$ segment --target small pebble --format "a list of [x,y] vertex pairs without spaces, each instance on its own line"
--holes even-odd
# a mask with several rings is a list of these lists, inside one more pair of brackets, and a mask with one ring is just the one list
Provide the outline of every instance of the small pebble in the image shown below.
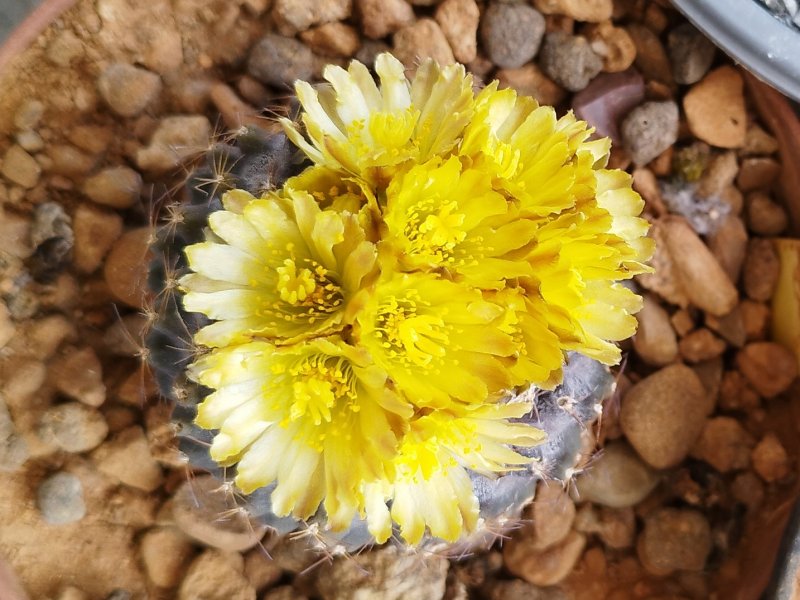
[[170,116],[161,120],[147,147],[139,149],[136,153],[136,162],[138,167],[146,171],[161,173],[177,168],[184,160],[194,157],[208,149],[209,141],[211,134],[211,126],[207,118],[201,115],[191,116]]
[[450,45],[454,56],[457,61],[465,64],[475,60],[477,53],[477,33],[480,17],[480,10],[475,0],[444,0],[436,9],[435,18]]
[[719,392],[719,405],[723,410],[734,411],[749,411],[759,407],[760,401],[759,396],[739,371],[728,371],[723,374]]
[[673,364],[645,378],[628,390],[622,401],[620,419],[622,430],[633,447],[648,464],[657,469],[674,467],[685,458],[704,426],[705,417],[712,411],[713,399],[709,397],[701,381],[691,369],[681,364]]
[[763,503],[765,491],[763,482],[751,470],[737,475],[730,486],[731,493],[736,500],[746,505],[749,511],[754,512],[760,509]]
[[633,23],[624,27],[635,44],[636,50],[635,66],[644,76],[646,80],[652,80],[668,86],[673,84],[672,70],[670,62],[665,49],[658,35],[645,25]]
[[739,421],[731,417],[720,416],[710,419],[707,423],[691,452],[692,456],[708,463],[718,471],[724,473],[748,468],[750,464],[750,455],[754,442],[751,435],[743,428]]
[[695,330],[681,339],[679,343],[680,354],[688,363],[697,363],[711,359],[719,356],[725,351],[726,347],[725,342],[718,338],[708,329],[703,327]]
[[645,568],[655,575],[666,575],[676,570],[700,571],[704,568],[712,543],[710,526],[705,516],[694,510],[667,508],[661,508],[648,515],[638,545],[638,554]]
[[623,508],[636,505],[646,497],[660,481],[658,475],[639,458],[628,445],[622,442],[612,442],[604,447],[595,457],[588,466],[576,479],[575,484],[581,501],[587,501],[613,508]]
[[70,180],[78,180],[84,177],[95,168],[98,158],[91,155],[69,144],[57,144],[49,146],[46,150],[46,155],[50,159],[51,163],[48,169],[51,173],[64,176]]
[[20,147],[26,151],[26,152],[33,153],[41,151],[44,147],[45,143],[41,136],[36,131],[30,130],[20,132],[15,135],[15,139]]
[[569,91],[576,92],[582,90],[587,87],[592,79],[600,73],[603,65],[602,59],[593,51],[586,38],[567,34],[562,32],[552,32],[545,35],[540,56],[540,63],[542,70],[558,84]]
[[233,510],[237,508],[236,499],[222,487],[220,481],[210,476],[202,476],[183,483],[173,496],[173,516],[176,524],[183,533],[203,544],[227,552],[242,552],[255,546],[263,535],[265,527],[247,518],[246,512]]
[[622,143],[622,138],[619,132],[618,124],[622,116],[641,103],[645,96],[645,88],[644,81],[639,73],[632,69],[619,73],[600,74],[591,81],[586,88],[574,95],[572,102],[572,107],[577,117],[586,121],[597,130],[597,135],[610,137],[614,144]]
[[247,66],[248,73],[263,83],[281,88],[291,87],[296,80],[309,80],[313,74],[314,68],[314,56],[309,48],[295,39],[269,33],[258,42],[251,51]]
[[710,234],[707,241],[709,249],[727,275],[731,282],[738,282],[747,252],[747,245],[749,237],[743,221],[734,215],[728,214],[721,222],[715,231]]
[[716,48],[708,38],[689,23],[683,23],[669,32],[667,40],[668,49],[674,80],[680,84],[693,84],[699,81],[708,71],[714,59]]
[[747,125],[747,118],[744,100],[742,75],[733,67],[726,65],[713,70],[699,82],[693,85],[683,98],[683,105],[689,129],[695,136],[713,146],[724,148],[737,148],[744,145]]
[[108,433],[108,426],[100,412],[77,402],[69,402],[51,407],[44,412],[39,423],[38,433],[44,441],[54,444],[63,450],[73,453],[81,453],[94,449],[102,443]]
[[153,492],[162,484],[163,478],[160,466],[151,455],[146,437],[140,426],[134,426],[123,431],[94,451],[93,457],[98,470],[104,474],[121,483],[146,492]]
[[73,221],[73,227],[75,238],[73,258],[74,265],[80,271],[87,274],[96,271],[102,263],[103,259],[122,233],[123,221],[119,214],[81,203],[75,210]]
[[130,64],[122,63],[113,63],[104,69],[99,78],[97,84],[100,94],[108,105],[117,115],[128,118],[139,115],[158,98],[162,89],[162,82],[158,74]]
[[531,544],[531,540],[522,536],[514,537],[503,545],[503,555],[506,568],[514,575],[523,579],[528,582],[538,586],[552,586],[562,581],[570,573],[580,557],[586,544],[586,536],[573,530],[559,544],[542,551],[537,551]]
[[576,513],[575,504],[560,484],[553,482],[548,483],[539,483],[533,503],[526,510],[526,517],[530,519],[530,524],[521,535],[531,536],[531,548],[537,550],[544,550],[561,542],[569,533]]
[[355,6],[356,14],[360,16],[363,34],[370,39],[377,40],[385,37],[412,23],[415,17],[412,7],[404,0],[355,0]]
[[373,551],[350,557],[343,557],[333,561],[325,571],[318,571],[319,577],[315,578],[315,584],[321,600],[350,600],[390,598],[416,600],[444,598],[448,568],[448,562],[444,557],[433,554],[426,556],[425,567],[421,570],[418,556],[395,548],[390,545]]
[[81,149],[93,155],[97,155],[106,152],[113,139],[114,131],[109,127],[98,125],[85,124],[75,126],[68,132],[67,137],[72,144]]
[[394,55],[409,69],[413,69],[423,59],[430,58],[442,65],[453,64],[455,60],[451,49],[444,34],[435,20],[428,18],[422,18],[396,32],[393,37]]
[[607,73],[614,73],[623,72],[633,65],[636,55],[636,47],[630,36],[625,29],[613,26],[609,20],[589,27],[582,33],[588,38],[593,51],[603,59],[603,71]]
[[763,236],[776,236],[781,234],[785,230],[788,225],[788,218],[785,209],[779,204],[773,201],[768,194],[761,192],[754,192],[747,197],[746,208],[747,222],[748,226],[753,233]]
[[51,525],[63,525],[78,521],[84,517],[86,512],[81,481],[74,475],[64,472],[58,472],[44,480],[39,486],[37,492],[37,506],[44,521]]
[[256,591],[243,575],[244,564],[243,559],[238,553],[228,553],[213,549],[209,549],[202,553],[191,563],[185,577],[181,583],[176,596],[177,600],[256,600]]
[[631,155],[633,162],[638,165],[644,165],[650,162],[675,143],[678,135],[679,113],[677,104],[672,101],[656,102],[650,101],[642,104],[630,111],[624,119],[621,126],[621,135],[626,148]]
[[736,356],[736,364],[739,370],[758,393],[765,398],[772,398],[788,390],[798,373],[797,360],[793,353],[779,344],[771,342],[753,342],[746,345]]
[[361,44],[359,34],[352,26],[339,22],[331,22],[301,33],[300,38],[316,53],[332,56],[349,58],[355,55]]
[[69,586],[62,589],[60,593],[57,598],[57,600],[90,600],[89,596],[79,588],[73,586]]
[[565,90],[547,77],[535,63],[530,63],[516,69],[501,69],[497,71],[495,76],[499,83],[499,89],[512,88],[519,94],[533,97],[540,105],[553,106],[559,104],[564,98],[566,94]]
[[762,479],[768,483],[779,481],[785,478],[790,474],[791,470],[790,460],[786,451],[777,436],[773,433],[769,432],[761,439],[755,447],[752,452],[751,458],[754,470]]
[[480,27],[480,34],[482,46],[488,57],[493,63],[502,68],[518,68],[531,60],[538,52],[545,30],[545,21],[543,16],[532,7],[520,4],[491,3],[484,13]]
[[770,319],[770,309],[766,304],[743,299],[740,308],[747,341],[763,340],[766,336],[767,330]]
[[560,15],[564,15],[578,21],[596,23],[602,22],[611,19],[613,11],[613,4],[612,0],[534,0],[534,6],[541,12],[548,15],[553,14]]
[[685,220],[678,218],[667,218],[663,224],[665,229],[667,245],[685,290],[694,305],[712,314],[720,316],[727,314],[735,307],[738,301],[738,293],[728,276],[712,253]]
[[745,141],[743,147],[739,149],[739,154],[744,157],[751,156],[771,155],[777,152],[779,148],[777,140],[754,122],[748,124],[746,132]]
[[147,295],[147,269],[150,258],[149,253],[150,229],[145,227],[125,232],[114,244],[106,259],[104,269],[104,277],[112,294],[119,300],[131,306],[140,308],[144,306]]
[[27,99],[22,102],[14,115],[14,125],[17,130],[26,130],[35,129],[39,124],[45,112],[45,106],[41,101],[34,99]]
[[299,593],[291,585],[283,585],[267,591],[261,600],[308,600],[307,596]]
[[275,0],[271,13],[273,20],[281,35],[292,36],[299,32],[304,32],[314,25],[318,24],[344,20],[350,17],[352,6],[352,0]]
[[737,348],[743,346],[747,340],[747,334],[740,306],[739,305],[726,315],[719,317],[712,315],[706,315],[705,322],[709,329],[713,330],[729,343]]
[[159,588],[171,589],[177,586],[180,582],[194,553],[194,548],[190,540],[174,528],[170,527],[159,527],[146,532],[140,540],[140,549],[145,570],[151,582]]
[[745,293],[751,300],[766,302],[771,299],[780,275],[780,262],[772,240],[761,238],[751,238],[748,244],[742,275]]
[[125,166],[109,167],[90,177],[83,183],[82,188],[83,193],[96,203],[117,209],[124,209],[129,208],[138,202],[142,188],[142,177],[137,171]]
[[749,157],[742,160],[739,172],[736,181],[738,188],[743,192],[749,192],[755,190],[766,190],[772,187],[781,170],[781,165],[777,160],[767,157]]
[[674,362],[678,355],[678,342],[668,314],[652,296],[645,295],[642,309],[637,315],[639,326],[635,335],[632,340],[634,349],[639,357],[649,364],[657,366],[663,366]]
[[0,165],[0,172],[10,182],[21,186],[26,189],[30,189],[36,186],[39,181],[42,169],[33,157],[20,146],[16,144],[9,147],[4,156]]
[[607,548],[614,549],[623,549],[633,547],[636,531],[636,516],[634,511],[631,507],[619,509],[604,507],[596,507],[590,503],[583,505],[576,515],[575,524],[576,530],[582,533],[596,534]]
[[80,348],[72,347],[68,348],[48,365],[49,376],[50,380],[58,390],[70,397],[87,405],[95,407],[102,405],[106,398],[106,390],[103,380],[101,364],[94,350],[88,346]]

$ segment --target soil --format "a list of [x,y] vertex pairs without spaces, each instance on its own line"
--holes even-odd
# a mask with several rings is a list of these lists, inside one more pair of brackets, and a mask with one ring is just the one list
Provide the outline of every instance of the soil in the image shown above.
[[[543,14],[543,35],[559,31],[591,41],[593,83],[576,93],[572,62],[518,54],[511,33],[502,48],[504,69],[486,51],[496,45],[482,19],[488,3],[469,0],[371,2],[251,0],[79,0],[0,74],[0,433],[0,552],[32,599],[249,598],[448,598],[551,598],[624,600],[642,598],[758,598],[765,585],[782,528],[797,493],[800,416],[796,355],[769,340],[771,303],[779,260],[772,240],[789,235],[797,205],[779,189],[785,173],[798,169],[780,133],[756,111],[766,93],[754,82],[743,88],[743,75],[722,53],[704,50],[676,65],[673,32],[685,23],[666,1],[532,1]],[[144,245],[148,230],[169,202],[179,201],[186,172],[212,141],[245,122],[271,128],[270,116],[287,106],[289,89],[276,80],[260,81],[247,71],[247,57],[265,33],[277,31],[313,49],[313,54],[286,56],[280,70],[288,83],[301,71],[318,78],[323,65],[393,47],[398,56],[432,55],[461,58],[482,82],[495,78],[557,106],[560,113],[572,108],[616,139],[613,165],[631,171],[657,238],[656,273],[635,283],[648,300],[638,337],[623,344],[628,360],[618,371],[618,389],[587,446],[601,448],[587,464],[585,477],[604,472],[609,484],[574,483],[548,488],[525,516],[533,520],[490,549],[453,560],[373,549],[357,557],[315,557],[302,539],[277,539],[223,510],[215,517],[191,507],[203,488],[172,450],[168,408],[157,396],[141,358]],[[697,401],[683,411],[648,410],[662,419],[642,440],[636,416],[643,398],[659,407],[675,401],[670,376],[698,378]],[[59,471],[79,479],[79,493],[64,490],[48,512],[42,483]],[[685,437],[685,449],[668,465],[655,458],[658,433],[667,431]],[[125,93],[113,100],[100,83],[117,63],[135,67],[120,74]],[[664,186],[695,168],[700,172],[690,186]],[[638,101],[619,104],[603,87],[621,90]],[[174,117],[182,117],[179,140],[169,130]],[[637,122],[635,114],[657,115]]]

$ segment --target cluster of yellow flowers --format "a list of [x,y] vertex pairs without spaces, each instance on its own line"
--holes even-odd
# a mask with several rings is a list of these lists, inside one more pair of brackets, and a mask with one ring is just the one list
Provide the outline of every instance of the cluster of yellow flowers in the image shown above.
[[643,205],[625,173],[605,169],[609,140],[588,141],[592,130],[569,114],[558,120],[554,110],[491,84],[476,94],[463,67],[423,62],[410,82],[401,63],[386,53],[375,61],[380,86],[362,63],[325,69],[325,85],[296,84],[303,128],[284,119],[286,133],[313,164],[278,190],[258,199],[239,189],[226,193],[223,210],[210,214],[208,241],[186,248],[192,273],[181,279],[186,310],[203,313],[215,321],[196,333],[195,342],[209,349],[189,368],[192,379],[214,390],[199,407],[197,424],[217,431],[210,454],[221,465],[237,465],[236,485],[245,493],[276,482],[271,500],[276,514],[308,519],[322,507],[332,530],[346,529],[355,518],[364,518],[378,543],[388,540],[396,523],[405,542],[416,544],[426,532],[450,542],[478,526],[479,510],[469,472],[491,475],[523,467],[530,461],[508,446],[528,447],[543,441],[544,433],[517,420],[531,410],[529,403],[509,401],[510,391],[531,385],[550,388],[559,382],[566,351],[575,350],[610,365],[621,358],[615,342],[633,334],[641,299],[617,282],[643,272],[651,250],[645,221],[638,217]]

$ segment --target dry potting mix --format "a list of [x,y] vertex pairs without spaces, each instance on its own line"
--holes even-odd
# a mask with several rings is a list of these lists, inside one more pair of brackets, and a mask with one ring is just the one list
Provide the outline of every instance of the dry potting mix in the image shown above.
[[31,599],[493,599],[758,598],[765,587],[797,482],[797,243],[790,238],[799,192],[785,181],[800,158],[785,141],[795,115],[778,111],[774,94],[735,65],[663,0],[535,0],[531,3],[464,0],[236,0],[78,1],[5,69],[0,97],[0,470],[0,552]]

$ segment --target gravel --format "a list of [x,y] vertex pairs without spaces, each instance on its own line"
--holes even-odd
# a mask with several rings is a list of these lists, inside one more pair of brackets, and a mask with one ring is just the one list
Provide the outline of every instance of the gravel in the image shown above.
[[76,476],[66,472],[60,472],[50,476],[39,485],[37,492],[37,506],[44,521],[51,525],[64,525],[81,520],[86,515],[86,508],[83,495],[83,487],[80,480]]
[[492,62],[502,68],[515,68],[520,67],[532,59],[538,52],[545,30],[545,19],[540,13],[531,7],[519,4],[492,3],[484,13],[480,29],[480,36],[483,47]]

